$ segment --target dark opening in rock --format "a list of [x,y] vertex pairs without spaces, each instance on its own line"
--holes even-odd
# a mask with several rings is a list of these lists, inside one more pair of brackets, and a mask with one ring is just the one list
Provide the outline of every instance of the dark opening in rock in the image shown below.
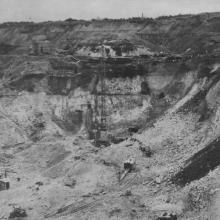
[[158,99],[163,99],[165,96],[166,95],[162,92],[158,95]]

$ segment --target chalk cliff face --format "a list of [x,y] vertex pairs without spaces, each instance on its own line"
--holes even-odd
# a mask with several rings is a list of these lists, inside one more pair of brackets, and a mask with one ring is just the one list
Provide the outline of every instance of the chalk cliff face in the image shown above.
[[[198,65],[194,61],[188,60],[170,61],[157,58],[142,60],[140,64],[138,59],[132,57],[127,61],[119,62],[120,59],[112,60],[107,61],[105,67],[106,71],[105,86],[105,92],[111,96],[106,96],[106,104],[108,108],[109,119],[110,123],[120,123],[120,121],[128,121],[142,126],[153,116],[149,112],[150,110],[154,114],[159,115],[172,104],[176,102],[186,94],[198,79]],[[95,99],[94,94],[101,91],[101,82],[99,76],[103,69],[98,60],[94,62],[88,59],[81,62],[80,67],[76,66],[73,62],[68,61],[62,57],[53,58],[46,56],[32,56],[28,57],[24,56],[16,57],[18,56],[2,56],[0,59],[6,68],[2,70],[3,78],[1,91],[4,94],[8,88],[13,95],[19,92],[25,91],[31,94],[40,93],[45,93],[50,101],[50,97],[65,97],[68,103],[68,108],[75,110],[85,110],[81,108],[89,101],[93,104]],[[62,104],[61,99],[57,103],[60,108]],[[68,70],[74,77],[69,77]]]

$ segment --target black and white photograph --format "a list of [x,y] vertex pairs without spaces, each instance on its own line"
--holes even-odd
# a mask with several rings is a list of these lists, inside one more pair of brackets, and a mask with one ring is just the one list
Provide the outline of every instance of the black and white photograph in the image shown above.
[[220,220],[220,0],[0,0],[0,220]]

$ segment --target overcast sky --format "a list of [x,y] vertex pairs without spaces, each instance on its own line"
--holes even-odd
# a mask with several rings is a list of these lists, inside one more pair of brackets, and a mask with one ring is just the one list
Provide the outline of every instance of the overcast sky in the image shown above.
[[89,19],[98,17],[102,18],[106,17],[111,18],[123,18],[141,16],[142,11],[146,17],[155,17],[163,15],[172,15],[188,13],[213,12],[220,11],[220,0],[0,0],[0,22],[11,21],[38,21],[59,20],[63,20],[69,17],[79,19]]

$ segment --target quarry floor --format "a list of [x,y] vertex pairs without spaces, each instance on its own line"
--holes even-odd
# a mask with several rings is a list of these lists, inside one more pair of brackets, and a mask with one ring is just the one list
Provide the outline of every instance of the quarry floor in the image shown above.
[[[10,126],[1,128],[1,135],[8,138],[7,146],[2,140],[0,158],[1,170],[8,170],[8,177],[11,189],[0,191],[0,219],[7,219],[15,207],[24,208],[28,216],[23,219],[38,220],[42,219],[91,220],[118,219],[122,220],[139,219],[155,219],[166,212],[176,214],[179,219],[220,219],[218,210],[220,181],[219,182],[220,169],[216,168],[207,175],[184,186],[175,185],[170,180],[172,175],[177,171],[184,161],[204,146],[209,141],[206,137],[212,131],[213,127],[208,121],[200,123],[198,121],[198,115],[192,113],[184,114],[165,114],[158,119],[153,126],[137,134],[118,144],[113,144],[108,147],[95,147],[91,141],[87,140],[86,134],[83,128],[77,134],[65,133],[48,133],[35,142],[23,138],[18,129],[12,130],[14,120],[10,122]],[[136,161],[136,167],[120,182],[119,177],[123,170],[123,161],[132,156]],[[152,148],[152,157],[145,157],[140,150],[139,141]],[[0,118],[2,124],[9,120],[4,115]],[[54,128],[50,125],[49,132]],[[18,109],[23,107],[17,105]]]

